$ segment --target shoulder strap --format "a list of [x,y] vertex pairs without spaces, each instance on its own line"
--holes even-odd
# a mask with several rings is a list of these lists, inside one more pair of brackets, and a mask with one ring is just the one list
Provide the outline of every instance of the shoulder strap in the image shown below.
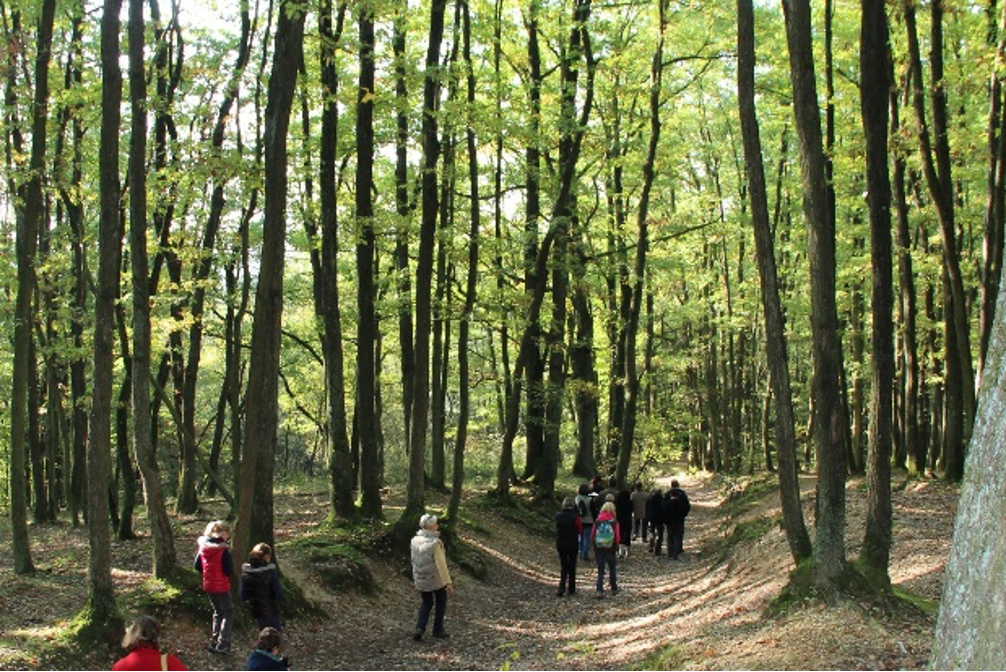
[[161,671],[167,672],[169,668],[168,667],[168,653],[162,653],[160,657],[161,667]]

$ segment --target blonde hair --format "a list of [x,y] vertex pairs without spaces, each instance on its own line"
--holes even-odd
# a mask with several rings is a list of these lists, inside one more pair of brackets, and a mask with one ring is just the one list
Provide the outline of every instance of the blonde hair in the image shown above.
[[222,520],[215,520],[217,521],[212,521],[206,525],[204,532],[204,536],[209,537],[218,537],[224,534],[230,535],[231,528],[227,522]]
[[265,543],[257,543],[251,550],[249,554],[249,561],[252,562],[264,561],[267,556],[271,557],[272,553],[271,547]]
[[155,619],[148,615],[140,615],[128,626],[122,641],[122,645],[123,649],[130,651],[142,644],[157,648],[159,632],[159,625]]
[[604,504],[601,509],[601,512],[608,512],[613,514],[616,513],[616,507],[614,503],[609,501]]

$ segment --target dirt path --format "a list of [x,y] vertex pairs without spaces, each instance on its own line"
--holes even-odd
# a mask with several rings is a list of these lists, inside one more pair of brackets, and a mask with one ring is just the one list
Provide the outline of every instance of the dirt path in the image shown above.
[[[779,593],[792,566],[779,520],[778,494],[771,487],[740,512],[740,521],[759,523],[748,540],[727,547],[722,480],[703,474],[677,476],[692,500],[682,561],[649,555],[639,541],[632,543],[630,558],[618,562],[619,595],[598,600],[594,595],[596,568],[592,560],[578,564],[577,596],[557,598],[558,560],[552,537],[529,531],[523,520],[509,520],[493,508],[470,507],[464,514],[473,522],[462,535],[488,558],[488,579],[480,582],[451,565],[457,591],[449,601],[446,625],[451,639],[414,642],[411,637],[420,600],[402,559],[370,557],[367,562],[379,588],[376,595],[330,591],[319,582],[315,567],[295,553],[286,553],[285,571],[325,615],[292,619],[285,630],[286,650],[296,669],[626,669],[644,665],[657,669],[922,669],[927,663],[935,615],[874,613],[852,603],[829,607],[812,604],[776,619],[763,619],[764,606]],[[108,669],[111,660],[96,650],[85,659],[38,656],[76,614],[86,597],[86,530],[59,525],[32,529],[38,573],[18,578],[7,568],[0,569],[0,669],[75,668]],[[949,548],[957,491],[937,481],[921,481],[896,489],[891,578],[896,586],[935,601],[942,593],[942,572]],[[193,669],[241,669],[255,636],[249,631],[236,633],[232,658],[222,658],[204,651],[210,623],[170,611],[162,614],[162,648],[176,653]],[[313,530],[326,513],[326,495],[286,496],[277,530],[277,549]],[[137,541],[113,543],[115,590],[143,591],[149,572],[149,537]],[[851,480],[847,492],[847,557],[855,558],[863,527],[864,492],[861,482]],[[185,557],[205,519],[178,521],[178,552]],[[812,521],[813,482],[804,478],[805,517]],[[393,519],[399,512],[389,505],[385,515]]]

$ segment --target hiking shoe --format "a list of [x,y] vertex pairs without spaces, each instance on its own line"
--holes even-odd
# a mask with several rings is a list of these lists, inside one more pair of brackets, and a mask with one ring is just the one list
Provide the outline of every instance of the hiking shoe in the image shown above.
[[434,632],[432,636],[435,638],[440,639],[445,639],[450,638],[450,634],[445,631],[441,631],[443,632]]
[[603,590],[600,590],[596,591],[596,598],[599,599],[603,599],[604,597],[604,592]]
[[423,637],[423,631],[417,629],[414,633],[412,637],[414,641],[421,641]]
[[564,597],[565,593],[564,591],[560,590],[556,592],[556,597]]
[[229,645],[216,645],[218,646],[209,649],[210,652],[220,655],[228,655],[232,652]]

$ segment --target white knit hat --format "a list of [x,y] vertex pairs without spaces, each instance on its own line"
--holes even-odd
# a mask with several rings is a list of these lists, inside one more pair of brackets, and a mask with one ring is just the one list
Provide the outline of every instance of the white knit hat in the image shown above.
[[422,516],[419,524],[420,528],[425,529],[429,529],[434,525],[438,523],[438,519],[436,515],[427,513]]

